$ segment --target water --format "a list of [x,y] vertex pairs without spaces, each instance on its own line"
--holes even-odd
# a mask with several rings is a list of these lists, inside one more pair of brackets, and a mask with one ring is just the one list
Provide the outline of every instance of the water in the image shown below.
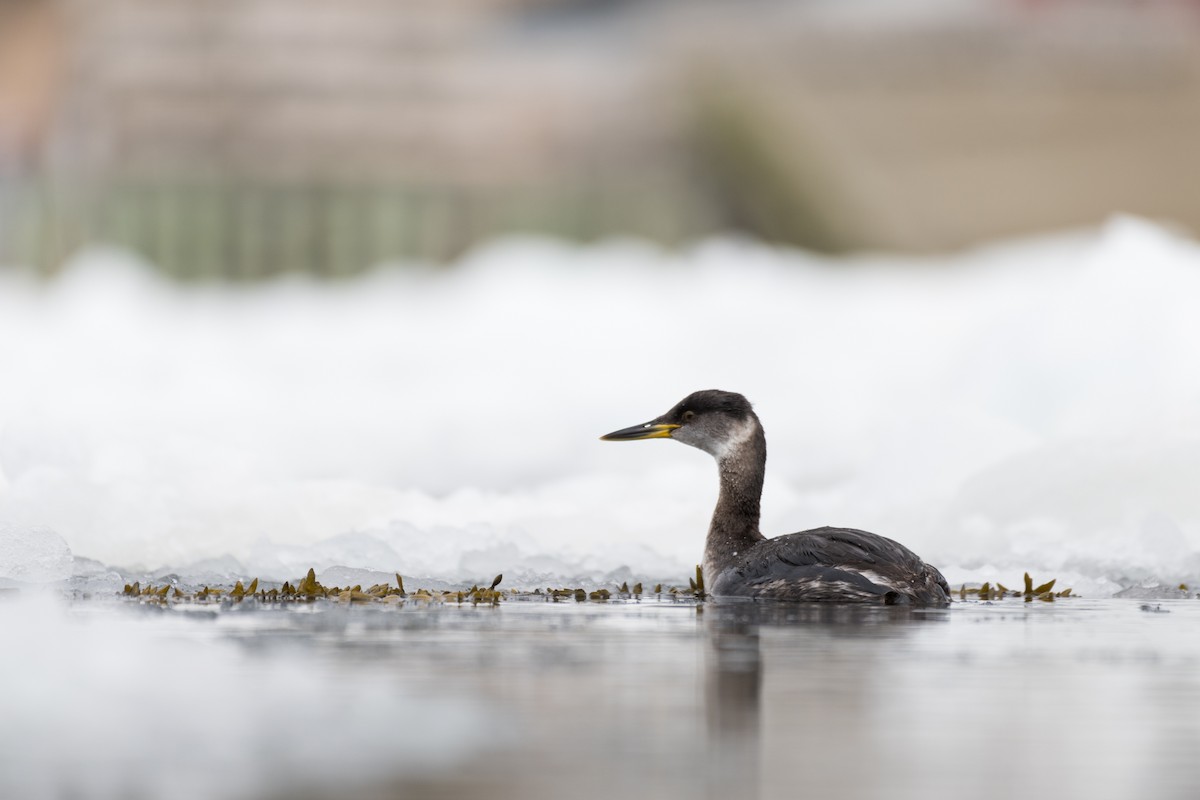
[[1050,603],[960,603],[943,610],[668,603],[553,604],[513,601],[496,608],[447,606],[258,608],[250,605],[205,611],[87,602],[68,608],[9,599],[0,604],[0,621],[12,644],[0,657],[6,681],[0,691],[0,795],[27,798],[283,798],[493,797],[502,798],[893,796],[1052,797],[1194,797],[1200,786],[1200,642],[1193,634],[1200,619],[1200,601],[1064,600]]

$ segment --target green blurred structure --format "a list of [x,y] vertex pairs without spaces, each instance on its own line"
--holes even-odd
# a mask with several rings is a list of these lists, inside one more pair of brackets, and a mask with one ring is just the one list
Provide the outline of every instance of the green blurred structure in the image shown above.
[[71,182],[57,186],[47,182],[12,185],[0,200],[0,265],[26,265],[50,275],[74,252],[88,243],[101,243],[130,249],[174,277],[189,279],[245,279],[296,271],[326,276],[348,275],[387,261],[448,262],[477,243],[497,235],[532,232],[585,241],[613,235],[637,236],[671,245],[713,231],[700,204],[688,201],[686,191],[670,187],[576,187],[562,190],[476,189],[401,184],[261,183],[161,180],[100,187]]

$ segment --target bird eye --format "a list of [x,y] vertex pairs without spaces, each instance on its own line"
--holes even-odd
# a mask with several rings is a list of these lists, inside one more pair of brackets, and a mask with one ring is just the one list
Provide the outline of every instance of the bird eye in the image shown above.
[[682,418],[684,422],[688,422],[695,416],[695,412],[691,410],[688,410],[683,413]]

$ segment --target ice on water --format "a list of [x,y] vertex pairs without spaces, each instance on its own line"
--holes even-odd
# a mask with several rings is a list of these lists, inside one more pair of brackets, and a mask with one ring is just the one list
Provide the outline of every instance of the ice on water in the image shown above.
[[74,575],[74,560],[67,542],[53,530],[45,526],[17,526],[0,521],[0,586],[6,581],[42,583],[62,580]]
[[291,277],[255,287],[177,286],[157,277],[125,253],[83,252],[48,286],[0,273],[0,578],[24,583],[93,578],[103,586],[139,572],[215,581],[241,577],[293,579],[311,566],[474,582],[504,571],[510,581],[603,580],[612,575],[685,576],[696,562],[716,487],[712,464],[700,454],[670,443],[600,444],[598,434],[654,417],[692,389],[716,387],[742,391],[755,402],[771,443],[762,527],[769,535],[831,523],[871,529],[905,542],[956,580],[1016,580],[1025,569],[1072,580],[1103,596],[1149,580],[1171,584],[1200,577],[1200,399],[1200,251],[1190,239],[1139,220],[1120,218],[1100,229],[929,259],[865,256],[841,263],[737,240],[714,240],[672,253],[626,240],[579,246],[535,239],[505,239],[480,248],[449,270],[387,267],[333,286]]

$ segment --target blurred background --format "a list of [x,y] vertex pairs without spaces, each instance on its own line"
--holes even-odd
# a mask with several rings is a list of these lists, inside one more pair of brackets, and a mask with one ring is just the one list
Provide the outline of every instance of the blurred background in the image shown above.
[[191,2],[187,0],[0,0],[0,264],[52,273],[84,243],[105,242],[128,248],[174,276],[248,278],[290,271],[340,276],[395,258],[443,262],[502,232],[538,232],[582,240],[627,233],[670,245],[730,230],[815,251],[944,251],[999,237],[1096,224],[1116,210],[1200,228],[1200,2],[1185,0],[760,0],[734,4],[696,0],[459,0],[432,4],[401,0]]

